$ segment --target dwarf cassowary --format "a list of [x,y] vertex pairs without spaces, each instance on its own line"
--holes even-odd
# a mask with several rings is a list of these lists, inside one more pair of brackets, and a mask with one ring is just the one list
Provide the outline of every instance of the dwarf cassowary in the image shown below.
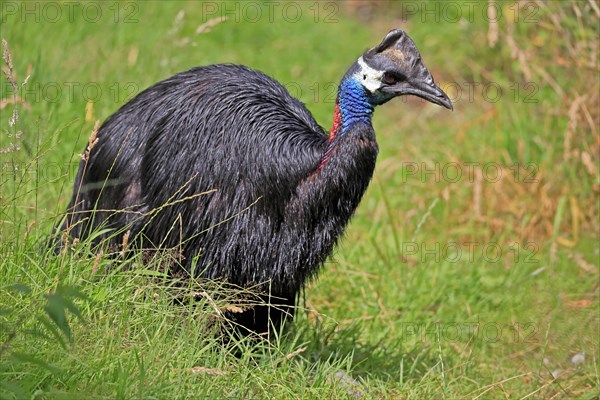
[[[66,217],[60,231],[72,238],[84,239],[95,231],[94,241],[118,248],[124,232],[142,242],[144,248],[175,249],[182,255],[178,267],[208,279],[223,280],[240,286],[261,288],[265,299],[277,307],[256,307],[231,316],[247,331],[262,333],[279,326],[292,313],[296,299],[307,279],[314,276],[330,254],[360,202],[374,171],[378,147],[371,121],[374,108],[398,96],[413,95],[450,109],[451,101],[437,85],[422,61],[414,42],[401,30],[392,30],[377,47],[365,51],[344,75],[339,86],[332,127],[328,134],[319,126],[305,106],[276,81],[260,72],[238,65],[215,65],[195,68],[175,75],[143,91],[104,122],[97,132],[97,141],[80,165]],[[96,234],[102,229],[123,234]]]

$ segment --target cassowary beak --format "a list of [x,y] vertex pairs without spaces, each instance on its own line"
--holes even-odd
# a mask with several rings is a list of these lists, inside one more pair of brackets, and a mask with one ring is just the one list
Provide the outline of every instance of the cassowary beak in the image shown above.
[[412,94],[430,102],[444,107],[453,111],[453,106],[451,101],[445,92],[440,87],[435,84],[431,76],[427,71],[427,76],[414,79],[407,81],[407,87],[404,87],[401,94]]
[[382,91],[396,96],[409,95],[414,95],[430,102],[444,107],[453,111],[453,106],[451,101],[445,92],[438,86],[435,83],[432,76],[424,66],[418,67],[418,72],[400,80],[393,84],[386,85],[381,88]]

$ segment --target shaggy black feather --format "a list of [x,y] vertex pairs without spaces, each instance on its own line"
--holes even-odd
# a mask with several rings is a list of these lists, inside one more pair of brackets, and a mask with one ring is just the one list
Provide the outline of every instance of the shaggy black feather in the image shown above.
[[[276,328],[285,320],[286,312],[292,315],[295,300],[306,281],[314,275],[332,251],[359,203],[373,174],[378,149],[370,118],[376,97],[354,81],[352,85],[344,85],[359,68],[355,62],[342,82],[338,99],[346,94],[349,99],[361,98],[362,103],[350,104],[349,109],[366,106],[363,119],[342,115],[346,123],[329,137],[299,100],[294,99],[282,85],[260,72],[239,65],[217,65],[195,68],[162,81],[142,92],[104,122],[97,133],[98,140],[88,161],[81,162],[67,216],[60,230],[82,239],[98,228],[129,229],[132,237],[143,238],[144,246],[180,249],[183,257],[180,267],[208,279],[221,279],[245,287],[263,284],[265,298],[284,307],[254,309],[233,316],[245,329],[260,333],[269,331],[269,319]],[[118,247],[123,237],[107,233],[94,239],[99,244],[104,238]]]

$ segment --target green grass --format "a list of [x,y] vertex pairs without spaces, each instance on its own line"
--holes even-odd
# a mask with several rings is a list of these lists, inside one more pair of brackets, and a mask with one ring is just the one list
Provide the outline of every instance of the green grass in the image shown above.
[[[246,3],[190,2],[104,3],[98,22],[83,17],[79,2],[71,22],[64,4],[62,17],[52,23],[49,8],[23,16],[20,3],[2,2],[1,36],[8,41],[17,82],[29,81],[15,92],[6,80],[1,87],[0,289],[0,398],[70,399],[321,398],[493,399],[498,398],[599,398],[599,205],[598,17],[590,2],[525,3],[515,22],[513,3],[503,2],[496,45],[487,43],[493,29],[480,15],[483,4],[458,22],[442,11],[445,3],[395,2],[301,3],[301,17],[276,5],[270,22],[268,5],[256,3],[263,14],[255,23]],[[294,324],[272,343],[235,342],[235,348],[227,347],[214,334],[220,325],[219,310],[228,306],[233,291],[210,282],[173,282],[163,277],[165,259],[112,262],[79,244],[74,253],[52,256],[42,245],[56,219],[66,207],[79,158],[96,119],[103,121],[131,96],[158,81],[192,66],[225,62],[242,63],[269,73],[305,102],[323,127],[331,124],[335,84],[355,58],[396,25],[406,29],[417,44],[427,65],[441,86],[461,90],[453,113],[413,99],[393,101],[375,112],[374,123],[381,148],[375,177],[343,240],[317,281],[309,283]],[[201,35],[194,34],[198,26],[219,14],[206,15],[213,8],[239,11]],[[200,292],[184,305],[174,305],[173,297]],[[497,102],[487,101],[482,90],[493,96],[494,85],[503,91]],[[421,8],[408,19],[398,20],[415,4]],[[19,120],[10,126],[16,94]],[[439,9],[440,23],[423,8]],[[572,363],[573,355],[586,354],[583,363]],[[470,99],[468,82],[477,83]],[[5,151],[14,142],[20,150]]]

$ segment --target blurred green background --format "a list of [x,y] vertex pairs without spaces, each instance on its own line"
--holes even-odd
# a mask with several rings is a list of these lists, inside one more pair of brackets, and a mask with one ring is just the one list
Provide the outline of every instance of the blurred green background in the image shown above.
[[[1,221],[1,341],[0,394],[5,398],[305,398],[598,398],[599,272],[600,120],[598,66],[600,8],[597,1],[502,1],[460,2],[366,1],[205,1],[1,2],[0,35],[5,41],[0,99]],[[116,271],[102,255],[83,253],[56,259],[39,248],[68,201],[79,159],[96,120],[103,121],[137,93],[156,82],[194,66],[218,63],[241,63],[262,71],[282,82],[292,94],[302,100],[325,128],[331,127],[337,83],[358,56],[394,27],[405,29],[414,40],[435,80],[454,99],[454,113],[412,98],[396,100],[376,110],[373,121],[381,149],[375,176],[342,242],[320,276],[306,290],[298,317],[286,338],[257,352],[250,343],[241,359],[231,356],[207,331],[210,311],[193,318],[171,303],[168,284],[149,280],[138,264]],[[81,292],[55,309],[69,311],[52,313],[51,295],[67,284]],[[66,325],[72,334],[71,342],[57,346]]]

